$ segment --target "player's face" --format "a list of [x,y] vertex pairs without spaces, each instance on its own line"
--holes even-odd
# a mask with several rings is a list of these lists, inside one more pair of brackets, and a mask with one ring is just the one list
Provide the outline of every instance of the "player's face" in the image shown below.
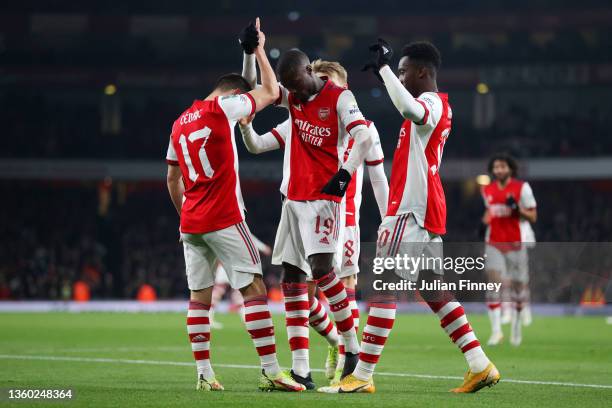
[[310,97],[311,96],[316,93],[315,77],[312,72],[310,66],[305,66],[304,68],[286,77],[281,77],[281,82],[286,89],[293,94],[299,101],[303,103],[307,102]]
[[415,97],[419,96],[417,93],[418,89],[417,85],[417,81],[419,76],[419,72],[418,67],[411,63],[409,56],[405,56],[400,59],[398,66],[398,77],[403,86]]
[[500,160],[496,160],[493,164],[493,174],[495,178],[495,179],[503,182],[507,180],[510,176],[510,168],[506,162],[507,161]]

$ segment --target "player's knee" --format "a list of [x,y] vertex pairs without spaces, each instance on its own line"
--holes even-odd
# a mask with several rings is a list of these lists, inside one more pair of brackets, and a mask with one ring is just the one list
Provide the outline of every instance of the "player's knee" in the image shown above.
[[312,275],[314,279],[319,279],[330,273],[332,271],[333,265],[334,254],[314,254],[309,257],[309,261]]
[[302,283],[306,281],[306,274],[299,268],[293,265],[287,263],[283,263],[283,270],[284,268],[282,279],[282,283]]
[[267,291],[265,285],[261,276],[254,276],[253,280],[250,284],[245,287],[240,289],[240,291],[245,298],[263,296],[267,296]]

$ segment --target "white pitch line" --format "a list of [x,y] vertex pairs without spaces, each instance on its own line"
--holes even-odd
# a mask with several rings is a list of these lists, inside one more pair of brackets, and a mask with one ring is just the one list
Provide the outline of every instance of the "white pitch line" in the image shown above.
[[[157,365],[180,366],[194,366],[193,362],[183,362],[156,360],[117,359],[111,358],[79,357],[45,356],[27,355],[16,355],[0,354],[0,359],[28,360],[49,361],[85,362],[104,363],[134,364]],[[502,378],[502,382],[533,385],[546,385],[572,387],[592,388],[603,389],[612,389],[612,385],[575,383],[550,381],[522,380]],[[450,379],[455,380],[462,380],[464,377],[405,373],[379,372],[375,375],[382,376],[403,377],[433,379],[446,380]],[[216,367],[244,369],[259,369],[260,365],[220,364],[215,364]],[[312,371],[319,372],[325,371],[320,369],[313,369]]]

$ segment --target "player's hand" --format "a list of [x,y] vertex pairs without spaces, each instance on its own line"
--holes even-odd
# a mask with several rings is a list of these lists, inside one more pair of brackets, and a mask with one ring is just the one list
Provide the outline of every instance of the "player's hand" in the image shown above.
[[257,26],[258,24],[258,18],[256,23],[250,22],[248,26],[243,29],[240,34],[239,41],[243,49],[246,54],[252,54],[259,45],[259,34]]
[[506,205],[513,211],[519,210],[518,209],[518,204],[515,199],[514,196],[510,195],[509,195],[506,200]]
[[252,122],[255,116],[255,114],[248,116],[239,119],[239,124],[242,126],[246,126]]
[[337,173],[333,176],[323,188],[321,192],[325,194],[343,197],[345,194],[352,177],[350,173],[346,169],[340,168]]
[[374,55],[374,59],[369,61],[362,69],[362,71],[372,70],[373,72],[381,82],[384,82],[378,71],[384,66],[389,64],[393,55],[393,50],[391,46],[382,38],[378,38],[378,42],[370,46],[369,50],[376,55]]
[[264,50],[266,38],[264,33],[261,31],[260,24],[260,20],[258,16],[255,23],[255,27],[258,33],[258,47],[257,47],[260,51],[265,52]]

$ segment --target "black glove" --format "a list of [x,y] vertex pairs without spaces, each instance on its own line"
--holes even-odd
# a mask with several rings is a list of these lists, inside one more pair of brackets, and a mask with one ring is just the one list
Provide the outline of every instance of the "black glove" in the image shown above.
[[323,188],[321,191],[323,193],[340,197],[344,196],[352,177],[350,173],[346,169],[341,168],[329,181]]
[[373,72],[381,82],[384,82],[379,72],[380,68],[381,68],[385,65],[389,65],[390,62],[393,55],[393,50],[389,44],[383,39],[379,38],[377,43],[370,46],[369,49],[372,52],[376,54],[374,59],[368,62],[362,69],[362,71],[366,71],[371,69]]
[[258,45],[258,31],[255,27],[255,23],[251,22],[250,21],[249,25],[244,28],[241,32],[239,39],[239,41],[243,49],[246,54],[253,54]]
[[506,200],[506,205],[513,211],[519,210],[518,209],[518,205],[515,199],[512,195],[509,195]]

